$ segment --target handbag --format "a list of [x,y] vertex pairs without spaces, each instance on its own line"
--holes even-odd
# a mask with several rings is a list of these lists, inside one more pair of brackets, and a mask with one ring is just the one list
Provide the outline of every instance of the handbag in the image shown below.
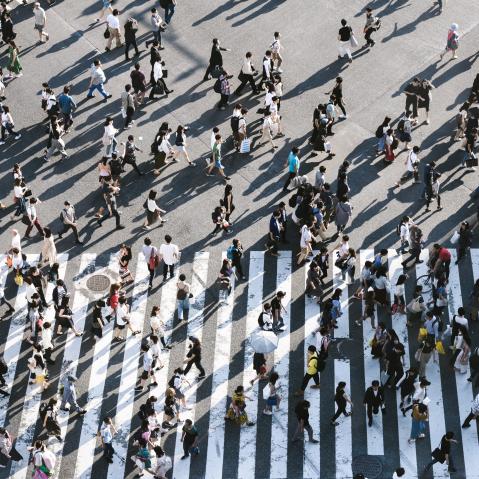
[[166,69],[162,69],[162,77],[164,78],[168,78],[168,70]]
[[479,162],[477,158],[475,155],[471,154],[466,160],[466,165],[468,168],[477,167],[479,163]]
[[240,148],[240,153],[249,153],[250,151],[250,140],[247,138],[246,138],[242,140]]
[[152,247],[152,249],[148,263],[149,268],[150,270],[154,270],[157,266],[158,268],[158,258],[156,254],[155,255],[155,251]]
[[458,231],[455,231],[452,236],[450,240],[451,244],[456,244],[458,241],[460,237],[460,233],[459,235]]
[[241,70],[238,76],[238,80],[241,82],[246,81],[246,76],[243,72],[242,70]]
[[108,25],[105,30],[103,35],[105,39],[111,38],[110,37],[110,33]]
[[407,308],[410,312],[415,313],[421,312],[422,308],[420,301],[420,299],[419,297],[411,300],[409,304],[408,302]]
[[422,354],[422,348],[418,348],[414,355],[415,360],[418,362],[422,361],[421,360]]
[[355,36],[353,35],[355,34],[351,34],[350,38],[350,42],[351,46],[352,47],[354,48],[358,46],[359,44]]
[[19,273],[15,275],[14,281],[19,287],[23,285],[23,276]]
[[438,447],[432,451],[431,456],[436,460],[441,463],[441,464],[445,462],[445,455],[443,451]]
[[439,354],[443,355],[445,354],[445,350],[443,344],[441,340],[437,340],[439,341],[436,341],[436,349]]

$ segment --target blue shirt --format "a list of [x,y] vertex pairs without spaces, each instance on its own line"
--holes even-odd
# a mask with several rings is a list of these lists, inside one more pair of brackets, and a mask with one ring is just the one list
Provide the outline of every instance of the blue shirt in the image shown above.
[[288,157],[288,165],[289,171],[290,173],[294,173],[298,172],[300,164],[299,159],[293,152],[290,152],[290,153]]
[[280,227],[278,219],[274,217],[274,215],[273,214],[270,220],[269,230],[272,235],[277,238],[279,238],[280,234]]
[[60,110],[65,114],[71,114],[72,110],[76,108],[76,105],[72,97],[64,93],[62,93],[58,98],[57,100],[60,107]]

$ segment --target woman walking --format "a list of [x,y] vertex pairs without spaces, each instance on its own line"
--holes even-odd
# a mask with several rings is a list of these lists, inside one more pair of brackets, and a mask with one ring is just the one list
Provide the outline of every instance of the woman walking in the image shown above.
[[225,220],[231,225],[230,219],[230,215],[231,215],[235,208],[235,206],[233,202],[233,194],[232,192],[233,188],[231,184],[227,184],[225,187],[224,194],[223,198],[220,201],[220,205],[225,208]]
[[456,260],[455,264],[458,264],[460,260],[464,257],[471,246],[472,242],[472,234],[470,228],[469,222],[465,221],[461,223],[460,228],[458,232],[459,233],[458,248],[457,260]]
[[67,329],[71,328],[76,336],[80,336],[84,334],[76,329],[73,320],[73,313],[69,305],[70,298],[70,294],[66,293],[63,297],[60,306],[56,315],[56,334],[59,335],[63,332],[62,327]]
[[57,262],[57,252],[55,244],[53,235],[49,227],[43,227],[44,236],[41,253],[41,264],[45,264],[48,263],[50,267]]
[[345,260],[344,260],[341,272],[343,282],[346,282],[347,277],[349,279],[349,283],[354,283],[354,278],[356,267],[356,251],[352,248],[348,248],[348,254]]
[[198,379],[202,379],[206,377],[205,371],[201,363],[201,354],[202,350],[200,340],[190,335],[189,340],[193,343],[189,346],[189,350],[183,363],[187,363],[184,372],[185,377],[191,368],[193,363],[200,372]]
[[117,147],[117,143],[116,134],[120,131],[113,126],[113,118],[109,116],[106,119],[104,125],[104,134],[102,140],[103,145],[106,147],[106,156],[111,157],[113,153],[118,154]]
[[336,426],[340,423],[336,422],[336,421],[342,413],[346,417],[351,416],[352,412],[347,412],[346,409],[347,404],[349,403],[352,410],[353,404],[350,397],[345,390],[346,386],[345,382],[341,381],[336,388],[336,392],[334,398],[337,405],[337,410],[335,414],[331,419],[331,425]]
[[122,244],[120,248],[119,259],[119,267],[120,281],[122,286],[129,282],[133,282],[134,278],[129,268],[129,262],[131,261],[132,257],[131,247],[127,246],[126,244]]
[[347,196],[342,196],[336,206],[335,213],[335,221],[337,229],[338,234],[343,232],[347,225],[352,215],[352,211],[353,207],[351,205]]
[[152,334],[157,336],[160,340],[160,341],[163,346],[167,351],[171,349],[171,346],[166,344],[165,335],[165,325],[160,316],[160,306],[153,306],[150,316],[150,325]]
[[452,59],[457,59],[457,50],[459,47],[459,42],[458,23],[452,23],[448,31],[447,38],[446,46],[444,50],[440,55],[440,59],[442,60],[445,54],[450,50],[452,54]]
[[6,468],[10,460],[17,462],[23,459],[21,455],[15,448],[13,444],[14,443],[14,439],[5,428],[0,428],[0,468]]
[[231,403],[226,413],[225,420],[231,420],[236,422],[236,424],[241,425],[245,424],[252,427],[255,423],[250,421],[246,412],[246,399],[253,400],[244,394],[244,388],[240,384],[235,390],[233,394]]
[[160,226],[164,226],[162,225],[167,221],[161,218],[161,214],[167,211],[163,210],[157,205],[156,200],[157,192],[154,190],[150,190],[148,198],[144,204],[146,211],[147,216],[145,221],[142,227],[147,230],[158,220],[160,221]]
[[263,393],[263,395],[266,399],[266,404],[262,414],[269,415],[273,415],[273,406],[276,406],[276,412],[280,409],[281,396],[279,395],[280,385],[278,381],[279,377],[278,373],[274,372],[270,376],[269,381],[266,387],[264,388],[264,392],[267,392],[267,394]]
[[186,149],[186,133],[188,130],[188,128],[181,125],[179,125],[176,132],[175,144],[174,153],[174,161],[178,161],[178,158],[182,156],[187,160],[189,166],[196,166],[196,164],[190,160],[188,153]]
[[186,282],[186,277],[183,273],[179,275],[179,280],[177,283],[177,296],[176,294],[177,302],[178,318],[181,322],[182,320],[188,321],[189,315],[190,303],[189,301],[191,293],[190,292],[191,288],[190,284]]
[[49,436],[55,436],[59,442],[62,442],[61,429],[57,418],[60,407],[59,400],[55,397],[50,399],[48,403],[41,406],[44,406],[44,417],[43,426],[46,427],[48,437]]
[[426,423],[429,418],[427,405],[422,403],[414,404],[412,412],[412,423],[410,437],[407,442],[410,444],[414,443],[418,439],[425,437]]
[[4,145],[6,138],[6,131],[16,140],[20,139],[22,135],[16,131],[15,132],[14,125],[14,121],[8,106],[2,106],[1,123],[1,136],[0,145]]
[[392,308],[392,313],[394,314],[398,313],[399,314],[405,314],[405,283],[408,276],[404,274],[400,274],[398,278],[395,286],[394,297],[394,302]]
[[15,43],[13,39],[9,41],[8,56],[9,54],[8,68],[10,75],[16,78],[20,77],[23,75],[22,71],[22,67],[19,60],[19,52],[18,48]]

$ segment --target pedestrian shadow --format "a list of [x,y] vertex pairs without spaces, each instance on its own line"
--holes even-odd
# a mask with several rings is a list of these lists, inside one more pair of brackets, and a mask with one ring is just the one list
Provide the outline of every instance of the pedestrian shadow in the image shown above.
[[262,6],[253,12],[239,20],[233,23],[232,22],[232,27],[237,27],[241,26],[250,21],[254,20],[258,17],[264,14],[268,14],[278,7],[282,4],[286,2],[286,0],[258,0],[251,4],[242,11],[236,14],[231,15],[226,17],[227,21],[231,19],[244,14],[262,4]]
[[[198,26],[210,20],[212,20],[226,12],[240,3],[235,0],[229,0],[223,3],[215,9],[210,12],[206,15],[198,20],[192,23],[192,27]],[[240,0],[243,1],[248,1],[246,0]]]

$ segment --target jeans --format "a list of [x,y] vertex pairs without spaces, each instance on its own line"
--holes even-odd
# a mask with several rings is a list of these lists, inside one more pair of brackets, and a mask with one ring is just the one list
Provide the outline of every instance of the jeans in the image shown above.
[[117,141],[115,137],[113,137],[112,140],[111,144],[107,145],[106,148],[106,156],[110,156],[109,157],[113,154],[111,153],[117,153]]
[[175,12],[175,5],[171,3],[164,8],[165,12],[165,21],[167,24],[170,23],[171,19]]
[[[311,441],[313,440],[313,431],[311,425],[308,423],[307,423],[303,426],[306,431],[307,431],[310,442]],[[293,442],[300,433],[301,435],[301,423],[298,422],[298,425],[293,437]]]
[[148,48],[150,44],[154,41],[158,41],[158,42],[161,46],[162,42],[161,31],[159,30],[156,30],[152,31],[153,36],[153,40],[151,41],[146,41],[146,47]]
[[189,299],[188,297],[182,300],[177,300],[178,318],[180,320],[184,320],[182,319],[188,320],[189,310],[190,306]]
[[166,281],[168,272],[169,270],[170,276],[172,279],[174,275],[174,264],[170,265],[169,265],[164,262],[163,263],[163,280]]
[[135,110],[133,107],[129,106],[126,108],[126,112],[125,122],[124,126],[127,127],[131,124],[133,120],[133,116],[135,112]]
[[105,98],[109,97],[108,96],[108,93],[104,90],[103,85],[103,83],[98,83],[100,84],[92,85],[91,85],[88,92],[87,97],[93,97],[93,92],[96,90],[98,90],[101,95]]

